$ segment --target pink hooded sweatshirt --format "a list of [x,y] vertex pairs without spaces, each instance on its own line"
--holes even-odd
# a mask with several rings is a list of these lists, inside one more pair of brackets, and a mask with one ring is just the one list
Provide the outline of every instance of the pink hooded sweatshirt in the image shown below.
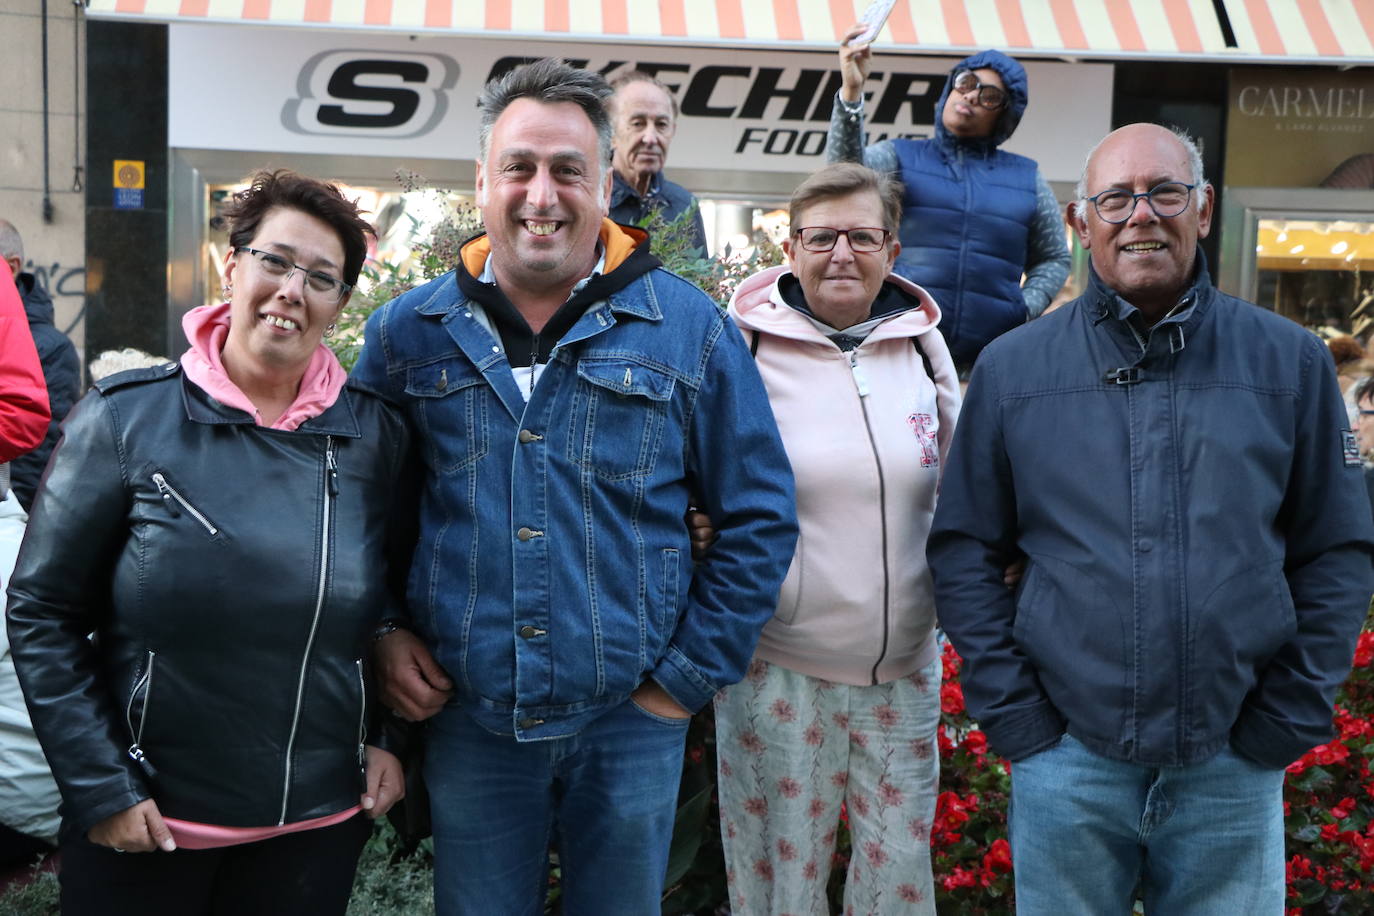
[[[182,325],[191,347],[181,357],[181,367],[191,381],[220,403],[249,413],[259,425],[263,425],[258,410],[244,393],[232,382],[224,369],[221,352],[229,331],[230,304],[194,307],[183,316]],[[319,415],[335,402],[346,381],[346,373],[331,350],[321,344],[313,354],[302,378],[296,399],[270,428],[293,431],[307,420]]]
[[[755,657],[810,676],[855,686],[883,683],[909,675],[935,659],[933,590],[925,553],[941,471],[957,419],[960,397],[956,371],[937,325],[941,313],[932,298],[920,287],[894,274],[887,279],[921,304],[877,325],[857,348],[845,353],[806,317],[783,301],[776,284],[789,270],[778,266],[745,279],[733,297],[728,310],[750,344],[758,333],[756,358],[795,477],[800,536],[775,614],[763,630]],[[927,373],[913,337],[930,360],[934,378]]]

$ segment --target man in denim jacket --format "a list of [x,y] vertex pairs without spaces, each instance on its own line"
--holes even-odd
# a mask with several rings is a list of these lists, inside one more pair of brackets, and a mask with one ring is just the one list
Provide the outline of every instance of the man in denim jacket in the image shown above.
[[[385,626],[376,651],[384,701],[409,719],[429,718],[425,768],[435,836],[437,910],[441,914],[539,913],[547,885],[549,843],[557,845],[566,913],[656,913],[666,867],[687,718],[744,671],[793,553],[796,531],[792,476],[761,382],[742,339],[719,308],[694,286],[659,268],[643,233],[605,220],[610,192],[610,125],[602,105],[608,89],[600,76],[547,59],[513,71],[484,88],[476,186],[487,234],[465,244],[457,270],[398,298],[371,317],[355,378],[399,400],[413,424],[424,468],[417,547],[409,580],[410,620]],[[693,567],[683,516],[691,498],[716,520],[720,536],[704,562]]]
[[[1093,265],[1089,288],[1078,300],[989,344],[973,372],[943,482],[928,550],[939,617],[964,660],[964,696],[995,750],[1013,761],[1011,824],[1018,914],[1129,914],[1138,887],[1148,914],[1282,914],[1285,889],[1283,767],[1332,736],[1333,694],[1349,672],[1354,645],[1374,587],[1374,530],[1363,493],[1359,455],[1325,345],[1295,323],[1214,289],[1197,243],[1210,230],[1214,197],[1193,142],[1157,125],[1135,123],[1110,134],[1089,156],[1073,222]],[[1016,593],[1003,586],[1003,568],[1021,555],[1028,562]]]

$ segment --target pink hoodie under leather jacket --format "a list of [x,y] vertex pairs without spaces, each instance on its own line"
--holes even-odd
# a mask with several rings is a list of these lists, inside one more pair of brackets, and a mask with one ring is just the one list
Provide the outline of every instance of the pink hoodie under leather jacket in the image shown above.
[[[922,288],[893,274],[888,280],[921,301],[921,306],[896,314],[873,329],[861,345],[846,354],[801,313],[786,304],[776,287],[787,267],[764,270],[741,283],[728,309],[748,342],[758,332],[757,360],[795,477],[800,537],[774,616],[765,627],[756,651],[757,658],[818,678],[853,685],[879,684],[907,676],[935,659],[933,586],[924,555],[939,479],[958,414],[960,395],[956,372],[938,326],[939,308]],[[935,375],[933,382],[911,340],[918,337]]]

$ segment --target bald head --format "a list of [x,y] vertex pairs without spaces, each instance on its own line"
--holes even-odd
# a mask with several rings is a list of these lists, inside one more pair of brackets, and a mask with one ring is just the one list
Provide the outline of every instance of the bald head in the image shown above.
[[23,245],[22,238],[13,224],[4,219],[0,219],[0,258],[8,262],[13,274],[17,277],[21,270],[24,259]]
[[[1154,124],[1141,123],[1124,126],[1108,135],[1089,153],[1072,219],[1083,247],[1089,250],[1095,272],[1116,293],[1140,310],[1151,324],[1169,312],[1192,282],[1198,240],[1209,234],[1214,192],[1202,175],[1201,158],[1195,143],[1185,135]],[[1092,202],[1113,191],[1139,196],[1127,203],[1129,208],[1104,219],[1101,209]],[[1158,211],[1173,212],[1165,201],[1177,188],[1161,189],[1159,199],[1146,196],[1163,185],[1183,186],[1186,204],[1180,212],[1162,217]]]

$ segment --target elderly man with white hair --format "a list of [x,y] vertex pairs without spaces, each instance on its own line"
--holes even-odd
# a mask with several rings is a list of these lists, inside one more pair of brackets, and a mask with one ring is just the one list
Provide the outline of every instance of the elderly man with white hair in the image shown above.
[[[1019,914],[1130,914],[1138,889],[1150,914],[1281,914],[1284,902],[1283,774],[1285,766],[1332,737],[1333,696],[1346,675],[1374,585],[1374,531],[1362,489],[1360,459],[1329,356],[1320,340],[1290,321],[1214,289],[1197,241],[1210,231],[1215,198],[1192,140],[1155,124],[1131,124],[1110,134],[1089,156],[1072,220],[1093,267],[1086,293],[1063,308],[990,343],[973,372],[945,474],[928,550],[940,619],[964,660],[964,697],[995,750],[1013,761],[1011,834]],[[1027,561],[1015,591],[1003,585],[1003,569],[1020,556]]]

